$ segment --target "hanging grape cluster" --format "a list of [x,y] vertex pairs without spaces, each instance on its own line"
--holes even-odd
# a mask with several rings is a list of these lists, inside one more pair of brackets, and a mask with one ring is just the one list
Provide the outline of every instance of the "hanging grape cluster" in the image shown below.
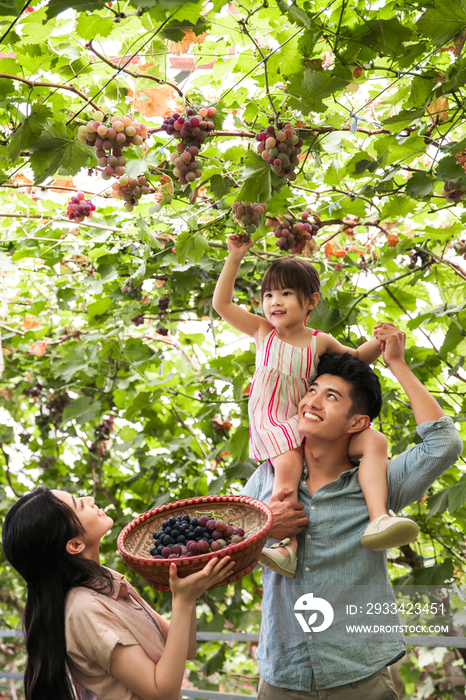
[[292,128],[289,123],[279,122],[276,129],[274,125],[270,124],[266,129],[262,129],[255,137],[258,142],[257,147],[257,151],[266,162],[271,166],[273,171],[280,177],[286,176],[289,181],[294,181],[297,176],[294,171],[299,162],[298,157],[301,152],[303,141],[299,136],[298,131]]
[[[78,139],[95,148],[99,166],[103,169],[101,175],[104,180],[109,180],[113,177],[120,180],[119,186],[112,190],[118,192],[122,188],[127,188],[129,183],[132,179],[126,176],[126,182],[122,183],[125,172],[126,159],[123,155],[123,149],[133,145],[141,146],[148,137],[147,127],[127,114],[123,117],[113,116],[109,125],[103,123],[104,116],[102,112],[97,111],[93,113],[93,118],[85,125],[81,125],[78,129]],[[148,185],[146,178],[143,186],[136,179],[134,187],[125,190],[121,195],[112,195],[125,200],[125,209],[130,212],[142,194],[146,194],[150,191],[135,194],[132,190]],[[128,199],[125,195],[129,195]]]
[[112,184],[112,197],[115,198],[124,200],[124,206],[127,211],[132,211],[134,207],[138,202],[142,195],[147,194],[150,192],[147,179],[145,176],[141,176],[137,179],[125,176],[120,177],[119,181]]
[[280,250],[298,254],[302,253],[306,243],[318,232],[319,228],[317,224],[308,222],[309,215],[309,211],[304,211],[301,215],[301,221],[295,222],[284,221],[274,230],[274,234],[277,239],[277,245]]
[[202,174],[202,162],[196,159],[205,140],[209,134],[215,127],[212,118],[216,115],[217,111],[215,107],[202,107],[197,115],[192,108],[187,109],[186,118],[176,112],[164,120],[161,127],[167,134],[181,140],[176,146],[176,152],[171,154],[171,161],[174,166],[173,174],[183,186],[200,178]]
[[252,235],[257,229],[261,221],[264,214],[267,210],[267,205],[264,203],[252,203],[243,201],[241,202],[233,202],[232,207],[235,221],[239,224],[244,227],[245,231],[244,240],[248,240],[250,235]]
[[457,205],[462,199],[465,195],[466,191],[466,187],[459,187],[455,182],[449,181],[444,182],[444,188],[442,192],[442,196],[444,196],[448,202],[454,201]]
[[67,215],[70,220],[74,220],[80,223],[87,217],[91,218],[97,207],[89,200],[85,199],[85,194],[82,192],[78,192],[76,196],[73,196],[67,206]]

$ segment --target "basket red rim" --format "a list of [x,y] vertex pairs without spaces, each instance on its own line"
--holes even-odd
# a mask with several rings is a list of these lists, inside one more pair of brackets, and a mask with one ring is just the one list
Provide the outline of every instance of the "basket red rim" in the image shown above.
[[[273,521],[273,514],[269,506],[261,501],[247,496],[218,495],[214,496],[195,497],[166,504],[145,512],[128,523],[119,534],[117,541],[117,547],[125,563],[154,568],[168,568],[173,561],[179,566],[187,566],[191,564],[204,564],[215,557],[229,556],[241,551],[270,531]],[[128,534],[143,522],[154,516],[184,506],[211,502],[239,502],[254,506],[266,514],[267,520],[259,532],[240,543],[234,544],[216,552],[209,552],[204,554],[176,559],[159,559],[134,556],[124,547],[124,541]]]

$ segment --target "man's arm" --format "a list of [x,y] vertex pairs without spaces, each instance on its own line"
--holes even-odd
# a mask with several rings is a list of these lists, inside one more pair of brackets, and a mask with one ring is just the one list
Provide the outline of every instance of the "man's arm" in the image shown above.
[[437,420],[445,415],[436,400],[415,376],[404,361],[405,334],[390,323],[380,323],[373,329],[377,339],[381,344],[382,354],[383,359],[406,393],[411,404],[417,425],[425,422]]
[[[273,515],[273,523],[269,538],[272,539],[281,539],[292,534],[299,534],[307,525],[309,521],[304,510],[304,506],[298,502],[292,502],[283,500],[287,494],[285,489],[280,489],[275,496],[272,496],[274,474],[272,466],[269,461],[259,466],[243,488],[240,494],[254,498],[268,504],[272,511]],[[293,489],[288,489],[289,493]]]
[[393,324],[383,323],[375,327],[374,331],[381,344],[383,359],[399,382],[410,400],[416,422],[419,427],[417,431],[424,441],[399,455],[389,464],[387,475],[389,490],[389,507],[397,512],[405,506],[423,497],[428,487],[457,460],[462,451],[462,441],[450,417],[446,416],[435,399],[414,375],[406,364],[404,358],[405,334],[397,329]]

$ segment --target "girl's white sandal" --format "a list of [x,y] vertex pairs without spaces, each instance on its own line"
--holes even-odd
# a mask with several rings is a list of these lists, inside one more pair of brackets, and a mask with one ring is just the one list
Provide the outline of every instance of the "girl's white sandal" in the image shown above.
[[[290,546],[287,546],[290,541],[290,538],[286,538],[281,541],[272,545],[268,548],[264,548],[260,554],[259,561],[262,565],[283,576],[294,579],[297,565],[297,558]],[[288,559],[275,550],[279,547],[285,547],[289,553]]]

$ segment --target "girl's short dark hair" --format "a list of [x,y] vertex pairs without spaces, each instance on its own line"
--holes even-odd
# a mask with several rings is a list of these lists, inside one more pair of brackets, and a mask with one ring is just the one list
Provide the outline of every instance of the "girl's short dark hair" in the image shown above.
[[287,259],[283,260],[279,260],[271,265],[267,270],[262,281],[261,290],[261,302],[265,293],[273,290],[289,288],[297,292],[298,299],[303,307],[315,292],[320,294],[320,278],[316,268],[305,260],[297,259]]

